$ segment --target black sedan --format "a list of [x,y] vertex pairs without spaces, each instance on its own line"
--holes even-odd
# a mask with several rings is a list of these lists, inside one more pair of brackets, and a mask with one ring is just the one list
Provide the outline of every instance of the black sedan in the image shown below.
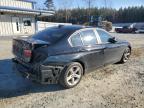
[[59,83],[66,88],[71,88],[77,85],[80,81],[83,75],[105,65],[117,63],[126,63],[129,58],[131,54],[131,45],[127,41],[123,41],[111,36],[109,33],[102,29],[75,25],[67,26],[59,25],[61,26],[49,28],[36,34],[31,37],[27,38],[21,38],[13,39],[13,54],[16,56],[13,58],[14,70],[20,73],[25,77],[38,82],[42,84],[52,84]]
[[137,28],[136,30],[136,28],[132,28],[128,26],[125,26],[121,28],[115,28],[115,31],[118,33],[136,33]]

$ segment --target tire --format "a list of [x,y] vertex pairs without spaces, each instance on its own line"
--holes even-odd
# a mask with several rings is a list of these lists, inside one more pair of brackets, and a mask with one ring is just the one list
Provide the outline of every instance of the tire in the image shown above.
[[128,47],[127,47],[124,52],[122,57],[120,63],[125,63],[129,60],[131,53],[131,49]]
[[83,74],[83,68],[81,64],[76,62],[73,62],[71,63],[67,66],[65,67],[60,76],[59,82],[60,84],[61,85],[65,88],[67,89],[75,87],[77,85],[78,85],[82,78]]

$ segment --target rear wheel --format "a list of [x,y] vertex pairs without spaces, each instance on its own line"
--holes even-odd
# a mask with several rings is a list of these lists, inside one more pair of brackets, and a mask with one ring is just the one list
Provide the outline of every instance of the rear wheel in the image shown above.
[[125,49],[124,53],[120,62],[122,63],[126,63],[129,59],[131,54],[131,51],[129,47]]
[[71,88],[74,87],[80,82],[83,75],[83,68],[80,63],[74,62],[70,64],[62,71],[60,78],[60,83],[63,87],[67,88]]

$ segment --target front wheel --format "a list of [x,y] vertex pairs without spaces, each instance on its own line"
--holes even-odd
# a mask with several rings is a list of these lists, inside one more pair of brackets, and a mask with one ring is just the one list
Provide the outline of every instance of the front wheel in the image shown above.
[[60,76],[60,80],[59,81],[62,86],[68,89],[74,87],[80,82],[83,75],[83,68],[81,64],[76,62],[74,62],[72,63],[67,66],[66,67],[62,72]]
[[126,48],[124,52],[121,60],[120,63],[126,63],[129,59],[131,54],[131,50],[128,46],[128,48]]

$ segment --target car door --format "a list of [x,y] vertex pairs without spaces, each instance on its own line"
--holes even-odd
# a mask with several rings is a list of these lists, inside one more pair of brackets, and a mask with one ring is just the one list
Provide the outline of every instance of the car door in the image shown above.
[[71,37],[71,44],[73,48],[71,49],[74,49],[78,51],[80,53],[77,55],[82,55],[80,59],[83,61],[86,66],[87,71],[92,70],[104,65],[104,47],[106,46],[98,44],[99,42],[99,40],[98,40],[94,30],[92,29],[85,29],[81,31],[80,31],[72,36]]
[[94,29],[87,29],[83,30],[80,32],[81,38],[83,45],[82,49],[81,50],[85,52],[84,61],[85,59],[86,63],[90,70],[95,69],[101,66],[103,66],[104,62],[103,63],[104,59],[104,50],[105,46],[104,45],[100,45],[96,35]]
[[101,40],[101,44],[105,45],[104,53],[104,57],[105,61],[104,59],[105,64],[104,62],[105,65],[112,63],[115,63],[119,61],[122,56],[123,51],[122,48],[122,44],[119,42],[117,42],[113,43],[109,42],[109,39],[113,37],[108,33],[105,31],[101,29],[97,29],[97,33],[99,34]]

